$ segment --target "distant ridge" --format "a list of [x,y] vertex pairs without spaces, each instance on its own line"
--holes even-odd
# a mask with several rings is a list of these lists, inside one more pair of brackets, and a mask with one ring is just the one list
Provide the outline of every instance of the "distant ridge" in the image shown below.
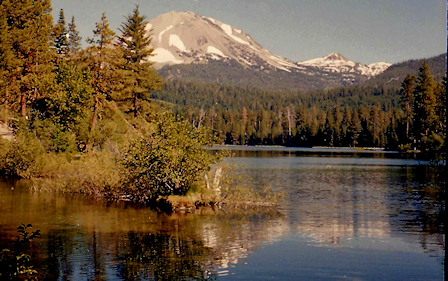
[[392,65],[390,63],[382,62],[373,63],[369,65],[362,64],[351,61],[347,58],[336,52],[334,52],[326,56],[305,61],[300,62],[297,64],[304,66],[311,66],[316,67],[323,71],[337,73],[355,73],[367,76],[374,76],[383,72]]
[[[172,11],[151,19],[146,26],[152,37],[152,45],[154,49],[154,56],[149,58],[154,63],[160,74],[169,80],[176,79],[187,81],[223,84],[227,85],[246,86],[268,89],[291,90],[310,90],[323,89],[367,83],[372,84],[387,82],[382,80],[398,67],[386,62],[378,62],[367,65],[352,61],[339,53],[335,52],[322,57],[300,62],[295,62],[277,55],[264,48],[245,32],[213,18],[201,16],[192,12],[180,12]],[[389,79],[401,79],[395,76]],[[407,67],[402,64],[403,70]]]
[[442,79],[446,75],[447,57],[447,52],[430,58],[418,59],[413,59],[395,64],[391,65],[387,70],[365,82],[365,85],[375,86],[377,87],[381,86],[392,87],[400,87],[403,80],[409,74],[417,75],[419,69],[423,63],[423,61],[426,61],[430,67],[431,73],[436,79]]

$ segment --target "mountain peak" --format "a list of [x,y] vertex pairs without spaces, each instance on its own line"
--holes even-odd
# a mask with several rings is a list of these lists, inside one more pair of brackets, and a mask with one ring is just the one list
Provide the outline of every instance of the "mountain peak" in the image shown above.
[[298,68],[294,63],[284,58],[274,55],[252,39],[250,36],[241,30],[212,18],[208,17],[204,17],[192,12],[182,12],[172,11],[167,13],[160,15],[149,21],[146,30],[153,30],[153,35],[152,45],[154,49],[154,56],[149,59],[155,63],[155,67],[159,68],[165,65],[182,64],[197,64],[206,63],[212,60],[224,61],[233,60],[245,67],[259,69],[279,69],[290,72],[292,68]]
[[179,12],[174,10],[160,15],[148,21],[146,30],[152,33],[152,45],[154,49],[153,56],[148,59],[155,63],[155,68],[161,68],[167,65],[188,64],[205,64],[215,61],[227,64],[237,63],[244,68],[260,71],[274,71],[299,72],[312,75],[316,70],[321,73],[330,72],[338,75],[341,74],[350,81],[359,76],[373,76],[385,70],[389,66],[385,64],[375,64],[368,66],[351,61],[339,53],[335,52],[323,57],[296,63],[275,54],[264,48],[243,31],[213,18],[202,16],[190,11]]
[[305,61],[298,63],[299,65],[310,66],[320,69],[322,71],[334,73],[345,73],[348,78],[356,74],[366,76],[374,76],[386,70],[391,64],[382,62],[380,63],[373,63],[367,66],[350,60],[339,53],[334,52],[326,56]]
[[159,23],[168,23],[175,25],[180,24],[183,22],[187,21],[194,20],[194,18],[199,18],[200,16],[193,12],[189,11],[182,11],[180,12],[173,10],[172,11],[162,14],[159,15],[150,21],[155,21]]
[[333,61],[340,60],[345,61],[349,61],[348,59],[339,53],[335,52],[332,53],[324,57],[324,59]]

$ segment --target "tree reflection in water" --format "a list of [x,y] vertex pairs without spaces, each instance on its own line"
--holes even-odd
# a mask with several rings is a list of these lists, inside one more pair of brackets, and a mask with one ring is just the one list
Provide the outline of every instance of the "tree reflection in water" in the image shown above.
[[[270,256],[260,256],[260,249],[273,248],[277,251],[290,251],[297,247],[305,251],[302,255],[315,254],[318,246],[333,250],[343,256],[337,256],[338,262],[347,257],[342,249],[352,249],[351,253],[387,253],[385,263],[392,262],[394,266],[375,270],[391,270],[384,274],[399,274],[399,270],[411,270],[421,265],[426,257],[435,258],[443,263],[445,244],[443,232],[445,214],[444,191],[444,175],[431,172],[430,167],[404,164],[395,159],[359,157],[274,157],[269,156],[261,158],[235,158],[247,166],[239,171],[257,187],[272,186],[288,194],[277,210],[265,209],[237,212],[202,209],[193,214],[161,214],[144,208],[140,209],[120,204],[107,204],[82,197],[30,192],[26,184],[15,184],[15,189],[11,190],[12,182],[0,182],[0,249],[15,236],[18,222],[32,223],[34,228],[41,230],[42,237],[33,241],[33,262],[43,280],[218,280],[221,275],[234,274],[244,259],[248,263],[253,257],[271,262]],[[307,260],[288,260],[292,267],[262,268],[263,272],[280,270],[284,275],[298,273],[292,269],[307,265]],[[338,272],[333,259],[319,265],[312,264],[317,277],[324,269],[331,273]],[[411,265],[399,260],[394,260],[394,243],[398,243],[397,253],[415,254]],[[357,268],[347,264],[348,274]],[[299,243],[311,244],[305,248],[300,248]],[[348,256],[354,262],[359,261],[356,256]],[[256,266],[249,264],[248,269],[257,270]],[[433,277],[439,268],[429,272]],[[292,249],[281,247],[288,244]]]
[[[195,214],[158,214],[147,220],[146,225],[131,225],[124,223],[124,228],[117,229],[86,223],[82,226],[75,224],[56,225],[58,228],[43,229],[44,235],[34,246],[33,263],[38,270],[42,280],[216,280],[222,271],[243,258],[247,257],[247,253],[259,244],[274,240],[283,234],[276,229],[285,219],[274,209],[257,209],[240,212],[215,212],[209,209]],[[127,212],[113,207],[107,216],[120,216],[116,211]],[[91,213],[87,210],[82,221],[87,222]],[[155,214],[147,210],[141,210],[142,213]]]
[[139,280],[143,279],[160,280],[216,280],[216,274],[212,269],[212,263],[214,256],[213,250],[205,246],[201,241],[196,241],[192,239],[184,240],[177,237],[165,234],[153,234],[130,232],[126,236],[121,238],[118,247],[117,254],[119,277],[125,280]]
[[420,244],[422,248],[431,253],[441,255],[445,247],[444,236],[444,232],[447,214],[446,211],[446,175],[443,175],[447,168],[438,166],[421,166],[412,168],[407,167],[402,179],[397,193],[389,193],[389,205],[392,213],[397,215],[391,217],[390,225],[395,227],[394,231],[401,232],[417,233],[421,235],[408,236],[409,239],[413,238],[417,240],[415,242]]

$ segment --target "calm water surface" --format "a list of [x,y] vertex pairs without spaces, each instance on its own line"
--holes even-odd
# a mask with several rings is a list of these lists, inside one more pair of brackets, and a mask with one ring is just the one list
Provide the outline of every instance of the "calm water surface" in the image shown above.
[[147,209],[140,209],[120,204],[109,204],[75,196],[60,196],[50,193],[28,191],[29,182],[0,182],[0,248],[5,247],[7,240],[16,235],[15,229],[21,223],[30,223],[42,232],[42,236],[33,242],[34,263],[44,280],[443,280],[445,239],[442,230],[442,213],[444,206],[436,190],[437,182],[432,180],[426,162],[410,159],[400,159],[398,154],[375,152],[369,153],[341,150],[260,149],[247,151],[240,149],[235,152],[235,157],[226,161],[235,165],[235,172],[244,184],[259,190],[268,187],[287,194],[277,209],[247,211],[239,213],[224,210],[216,211],[205,209],[192,214],[160,214]]

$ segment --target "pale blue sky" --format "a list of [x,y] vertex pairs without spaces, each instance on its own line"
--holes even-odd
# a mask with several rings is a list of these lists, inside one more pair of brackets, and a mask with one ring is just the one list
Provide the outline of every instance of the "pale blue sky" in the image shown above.
[[211,17],[243,30],[264,47],[276,54],[295,61],[300,61],[323,56],[333,52],[338,52],[354,61],[367,64],[380,61],[395,63],[414,58],[426,58],[446,52],[446,0],[269,0],[52,0],[53,16],[56,22],[60,8],[63,8],[67,23],[73,15],[82,37],[91,36],[94,25],[105,11],[112,27],[116,32],[125,16],[131,13],[137,3],[140,7],[140,11],[150,19],[158,15],[172,10],[181,11],[192,11],[201,15]]

